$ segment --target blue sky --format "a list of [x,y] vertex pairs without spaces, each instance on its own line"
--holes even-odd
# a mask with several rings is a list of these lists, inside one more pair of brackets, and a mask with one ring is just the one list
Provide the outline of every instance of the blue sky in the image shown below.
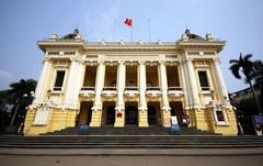
[[[148,20],[150,20],[151,34],[151,41],[158,41],[159,39],[172,42],[177,40],[185,30],[187,26],[192,32],[203,36],[207,33],[212,33],[215,38],[227,41],[226,47],[221,53],[221,66],[228,90],[231,92],[239,90],[248,86],[242,81],[234,78],[229,70],[229,60],[238,58],[240,52],[245,54],[252,53],[254,60],[258,59],[262,60],[263,48],[262,44],[263,34],[262,10],[263,4],[263,0],[174,0],[22,0],[0,0],[0,31],[1,35],[0,42],[0,90],[7,88],[11,82],[15,82],[22,78],[31,78],[38,79],[42,66],[43,54],[37,46],[36,41],[48,38],[51,33],[57,33],[61,36],[71,32],[77,27],[87,41],[100,41],[103,39],[107,41],[119,40],[130,41],[130,31],[123,23],[126,17],[132,18],[134,22],[133,33],[133,41],[149,41],[149,31]],[[115,23],[115,34],[114,31],[114,21]]]

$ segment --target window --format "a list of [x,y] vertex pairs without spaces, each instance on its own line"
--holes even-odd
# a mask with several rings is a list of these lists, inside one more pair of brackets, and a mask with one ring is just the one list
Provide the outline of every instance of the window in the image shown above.
[[220,122],[224,122],[225,121],[223,111],[219,110],[216,111],[217,121]]
[[198,71],[198,73],[201,89],[204,91],[209,91],[210,90],[207,76],[207,72],[205,71]]
[[61,91],[62,88],[65,75],[65,71],[57,71],[56,78],[53,90],[56,91]]
[[219,125],[228,125],[228,122],[227,117],[225,113],[221,104],[216,102],[214,102],[213,105],[213,110],[216,124]]

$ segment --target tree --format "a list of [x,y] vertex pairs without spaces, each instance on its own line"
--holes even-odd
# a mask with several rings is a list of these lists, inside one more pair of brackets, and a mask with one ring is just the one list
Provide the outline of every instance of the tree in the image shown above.
[[255,93],[255,92],[254,88],[252,84],[252,81],[255,77],[256,69],[255,67],[257,63],[257,61],[253,62],[249,59],[252,57],[252,54],[248,54],[243,57],[242,54],[241,52],[238,60],[233,59],[228,62],[233,65],[230,67],[230,71],[231,69],[233,75],[238,79],[241,79],[240,71],[244,74],[245,78],[245,82],[249,84],[250,87],[254,98],[257,104],[257,108],[260,114],[261,112],[262,114],[262,110],[260,104],[260,103]]
[[36,81],[32,79],[28,79],[26,80],[22,79],[18,82],[15,82],[10,84],[10,89],[2,91],[0,96],[1,100],[13,106],[11,110],[11,117],[10,126],[12,126],[14,125],[16,120],[17,120],[17,116],[21,113],[21,117],[25,115],[25,109],[28,105],[32,103],[33,97],[33,93],[36,87]]
[[254,62],[254,67],[255,73],[254,71],[253,78],[254,78],[256,87],[260,89],[261,99],[261,109],[263,106],[263,62],[259,60],[258,60]]

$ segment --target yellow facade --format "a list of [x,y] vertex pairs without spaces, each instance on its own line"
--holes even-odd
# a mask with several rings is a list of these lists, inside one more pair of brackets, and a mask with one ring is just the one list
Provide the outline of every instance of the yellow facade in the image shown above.
[[171,127],[170,116],[177,116],[178,122],[182,124],[182,116],[187,115],[190,120],[190,127],[219,134],[232,135],[237,135],[236,120],[233,109],[229,102],[226,88],[219,64],[219,53],[223,48],[226,42],[214,40],[210,34],[203,38],[187,30],[180,39],[175,42],[105,42],[88,42],[82,39],[81,34],[77,31],[65,37],[59,38],[55,33],[47,40],[38,42],[39,47],[44,53],[44,65],[39,79],[33,104],[28,109],[25,122],[24,133],[28,135],[35,135],[62,130],[68,128],[86,124],[92,127],[102,127],[106,125],[111,125],[115,127],[124,127],[128,125],[135,125],[146,128],[152,125]]

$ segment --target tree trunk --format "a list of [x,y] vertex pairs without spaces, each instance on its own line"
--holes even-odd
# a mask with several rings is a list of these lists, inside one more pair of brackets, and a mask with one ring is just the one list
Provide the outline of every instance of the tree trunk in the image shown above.
[[262,111],[260,103],[257,96],[256,96],[254,88],[251,82],[252,81],[248,81],[249,84],[254,98],[255,99],[258,111],[259,114],[262,114]]
[[20,104],[19,102],[16,106],[15,110],[12,116],[11,123],[10,121],[10,126],[13,126],[14,124],[14,122],[16,118],[20,105]]

